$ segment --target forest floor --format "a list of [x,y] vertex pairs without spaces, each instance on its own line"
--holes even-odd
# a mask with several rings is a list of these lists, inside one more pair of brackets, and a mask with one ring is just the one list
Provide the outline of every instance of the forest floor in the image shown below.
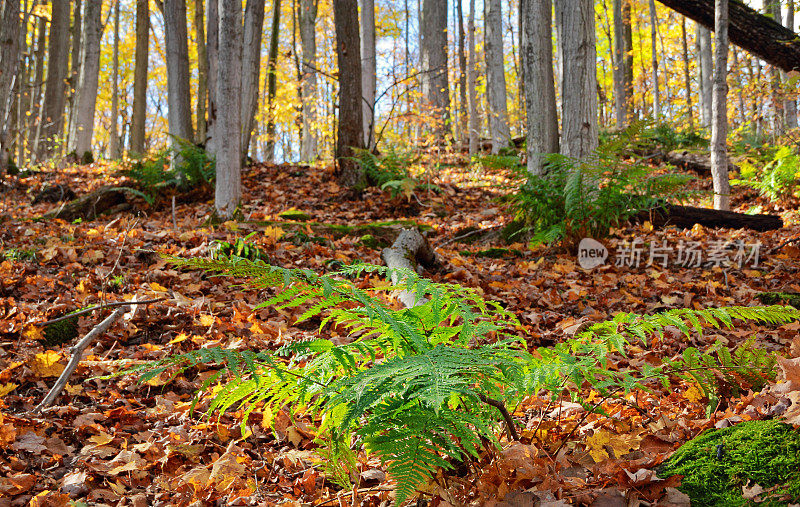
[[[277,265],[327,271],[331,261],[381,263],[379,248],[365,246],[359,235],[336,236],[308,228],[290,233],[259,221],[281,221],[280,213],[293,208],[309,214],[313,222],[351,225],[404,219],[426,225],[441,266],[428,277],[476,288],[518,315],[530,347],[553,344],[619,312],[651,313],[667,309],[759,304],[759,292],[800,292],[800,247],[785,242],[800,235],[797,211],[778,208],[787,226],[778,231],[759,233],[747,230],[675,229],[654,230],[647,224],[617,228],[605,242],[613,252],[623,241],[664,242],[676,249],[680,241],[698,241],[708,253],[717,241],[761,242],[759,263],[730,268],[647,265],[646,250],[640,266],[616,266],[613,261],[590,271],[579,268],[574,254],[555,247],[528,248],[526,244],[505,245],[498,239],[471,244],[453,240],[468,227],[499,228],[510,219],[500,199],[512,183],[502,171],[449,168],[433,180],[444,192],[418,191],[415,199],[393,198],[374,188],[359,200],[345,200],[329,169],[258,164],[244,171],[244,221],[207,226],[213,191],[173,206],[166,201],[137,213],[126,212],[84,221],[34,220],[58,204],[30,202],[45,184],[63,183],[80,195],[107,183],[117,168],[101,163],[4,181],[0,210],[0,452],[0,505],[66,505],[71,498],[95,505],[332,505],[381,505],[392,497],[392,484],[376,460],[359,456],[359,482],[347,491],[325,480],[314,452],[312,427],[282,412],[273,428],[263,426],[258,414],[251,415],[247,438],[242,440],[236,412],[209,418],[188,412],[200,379],[158,377],[143,385],[132,377],[98,379],[119,369],[118,359],[146,360],[211,345],[268,350],[315,333],[313,326],[294,324],[298,309],[253,308],[266,299],[265,293],[233,285],[233,281],[176,269],[154,252],[205,257],[213,240],[232,242],[247,235]],[[678,447],[705,429],[771,416],[775,406],[747,389],[728,398],[709,417],[702,393],[690,383],[676,382],[666,390],[603,402],[596,392],[584,392],[587,403],[600,402],[607,415],[587,414],[580,404],[534,396],[513,410],[524,429],[521,442],[503,442],[503,451],[488,451],[467,469],[438,476],[422,495],[433,504],[516,505],[636,505],[636,499],[688,506],[674,479],[658,480],[653,470]],[[130,298],[163,300],[138,307],[96,339],[55,403],[40,413],[33,412],[64,368],[73,342],[46,346],[40,323],[76,309]],[[673,357],[689,345],[703,348],[720,339],[732,346],[754,336],[759,347],[800,357],[799,323],[768,327],[747,324],[689,339],[669,333],[635,358],[613,357],[621,366]],[[110,311],[81,315],[76,335],[81,338]],[[752,203],[753,194],[736,189],[735,204]],[[495,257],[485,256],[489,247],[507,248]]]

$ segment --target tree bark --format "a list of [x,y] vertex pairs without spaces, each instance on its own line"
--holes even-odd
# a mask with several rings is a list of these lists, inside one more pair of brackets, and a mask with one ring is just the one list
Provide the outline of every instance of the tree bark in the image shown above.
[[[204,0],[194,0],[194,21],[198,74],[198,88],[196,106],[196,133],[195,142],[201,145],[205,145],[207,134],[207,124],[206,111],[208,96],[208,57],[206,47],[206,42],[204,13],[205,9]],[[208,0],[214,2],[217,0]]]
[[629,0],[613,0],[612,6],[614,18],[614,59],[613,76],[615,107],[615,115],[617,128],[626,128],[631,120],[632,112],[631,96],[632,92],[632,36]]
[[75,130],[77,99],[80,81],[81,58],[83,29],[82,28],[82,13],[83,9],[82,0],[75,0],[73,8],[73,21],[71,31],[71,61],[68,75],[67,94],[67,108],[65,132],[65,142],[67,146],[71,146],[75,143],[71,136]]
[[42,87],[44,80],[44,57],[46,45],[47,23],[45,17],[39,17],[38,22],[37,35],[38,39],[36,44],[35,57],[35,66],[33,88],[29,108],[31,115],[31,123],[29,123],[27,135],[32,157],[39,152],[37,144],[39,131],[41,124],[42,105],[41,103],[42,93]]
[[528,131],[527,136],[527,169],[530,175],[538,175],[543,173],[544,155],[559,152],[558,128],[553,67],[551,17],[552,8],[550,0],[520,0],[520,15],[522,30],[520,35],[521,45],[520,51],[523,71]]
[[117,159],[121,156],[120,149],[120,139],[118,131],[119,103],[119,36],[120,14],[120,2],[116,1],[113,6],[114,12],[114,29],[112,67],[112,102],[111,123],[109,149],[109,158],[113,159]]
[[687,106],[687,112],[689,131],[693,133],[694,127],[692,93],[690,73],[690,64],[688,50],[688,45],[686,27],[686,18],[681,15],[682,56],[684,65],[684,78],[685,94]]
[[63,119],[66,96],[66,83],[69,48],[69,0],[53,0],[51,22],[48,46],[47,64],[48,68],[44,100],[44,113],[40,159],[58,155],[60,151],[59,139],[62,135],[63,129]]
[[206,53],[208,64],[208,96],[206,130],[206,149],[211,155],[216,154],[217,141],[215,127],[216,126],[217,96],[218,52],[219,46],[219,6],[218,1],[211,0],[207,2],[206,23]]
[[277,89],[277,68],[278,46],[278,38],[280,26],[280,0],[274,0],[273,7],[273,13],[267,69],[267,113],[268,117],[267,124],[267,148],[266,161],[272,162],[275,158],[275,146],[276,142],[275,135],[274,102]]
[[[785,71],[800,70],[800,37],[791,30],[783,26],[778,22],[760,14],[743,3],[736,1],[729,4],[729,31],[730,41],[745,50],[767,62]],[[714,29],[714,0],[659,0],[659,2],[710,29]]]
[[149,0],[136,0],[136,38],[135,55],[132,121],[130,139],[130,151],[136,154],[143,154],[145,150],[146,101],[148,67],[150,18],[149,5]]
[[[166,55],[168,90],[168,118],[169,134],[190,142],[193,138],[191,102],[191,92],[189,84],[188,34],[186,0],[164,0],[163,8],[164,22],[164,32],[166,44]],[[179,149],[174,139],[172,143],[173,149]]]
[[102,17],[102,0],[85,0],[83,14],[81,62],[75,109],[75,121],[72,125],[70,150],[75,152],[79,158],[86,159],[86,153],[91,154],[94,123],[99,77],[100,44],[103,30]]
[[9,163],[11,138],[10,131],[11,122],[10,115],[11,102],[13,98],[12,90],[15,86],[15,77],[17,73],[19,58],[20,8],[19,0],[5,0],[0,7],[0,59],[0,176],[8,171]]
[[302,57],[302,74],[301,91],[303,99],[302,104],[303,137],[301,141],[300,161],[312,161],[318,156],[317,151],[318,136],[317,113],[316,40],[316,32],[315,27],[317,15],[318,0],[300,0],[299,29],[300,33]]
[[[785,120],[785,124],[788,129],[794,129],[798,127],[797,108],[797,96],[795,90],[790,90],[789,97],[784,104]],[[788,0],[785,21],[784,23],[787,28],[793,31],[795,22],[794,20],[795,16],[794,0]],[[787,81],[786,76],[784,76],[784,81]]]
[[447,2],[443,0],[422,0],[422,19],[420,20],[422,89],[422,93],[433,125],[432,132],[443,140],[447,136],[450,130],[450,111],[447,45]]
[[712,47],[710,31],[706,28],[698,24],[697,29],[698,72],[699,90],[699,98],[701,114],[701,126],[706,129],[711,129],[712,111],[712,70],[713,66],[712,59]]
[[563,62],[561,94],[562,100],[562,138],[561,147],[563,155],[578,160],[584,160],[592,156],[598,148],[596,56],[594,9],[592,0],[555,0],[556,23],[558,30],[558,42],[561,49]]
[[653,119],[659,120],[661,106],[660,103],[660,97],[658,75],[658,63],[657,36],[658,24],[656,10],[655,0],[650,0],[648,2],[651,27],[650,33],[651,37],[651,57],[652,79],[653,101]]
[[467,84],[467,57],[463,16],[463,5],[462,0],[457,0],[456,5],[457,14],[458,42],[459,82],[459,106],[458,129],[459,133],[458,137],[462,144],[468,143],[469,136],[468,131],[469,125],[468,121]]
[[[774,64],[770,69],[770,77],[772,105],[773,105],[772,117],[773,131],[774,135],[779,136],[785,132],[785,121],[784,96],[781,72]],[[766,0],[764,4],[765,13],[774,20],[780,23],[782,19],[781,12],[781,4],[780,0]]]
[[501,148],[508,147],[510,138],[506,94],[506,86],[503,47],[503,34],[501,4],[501,0],[484,0],[484,37],[486,68],[486,87],[490,136],[492,140],[492,153],[497,154]]
[[368,149],[373,149],[375,140],[374,123],[374,112],[376,96],[376,56],[375,11],[374,0],[360,0],[361,9],[360,38],[362,77],[362,122],[364,141],[364,146]]
[[248,0],[244,16],[244,35],[242,65],[242,89],[241,100],[242,138],[241,145],[243,162],[247,159],[253,129],[255,126],[254,121],[258,103],[261,45],[264,18],[265,14],[265,0]]
[[217,66],[217,104],[222,113],[215,127],[216,141],[216,178],[215,207],[217,215],[220,219],[231,219],[241,201],[241,111],[242,67],[234,63],[242,61],[242,6],[240,0],[219,0],[219,61],[226,63]]
[[476,55],[475,44],[475,0],[470,0],[469,6],[468,23],[468,50],[467,73],[468,126],[469,134],[469,153],[470,157],[477,155],[480,132],[480,120],[478,114],[476,91],[477,81]]
[[715,48],[713,102],[712,110],[711,157],[711,168],[714,191],[714,209],[726,211],[730,209],[730,183],[728,177],[728,163],[726,142],[728,126],[727,111],[727,62],[729,45],[728,40],[728,21],[729,17],[728,0],[715,0],[715,31],[716,35]]
[[643,222],[648,221],[655,227],[673,226],[687,229],[691,229],[696,224],[711,228],[744,229],[749,229],[761,232],[783,228],[783,222],[780,216],[776,215],[758,214],[753,215],[734,212],[687,206],[666,205],[663,207],[641,212],[635,217],[635,221]]
[[[407,269],[418,273],[419,266],[431,267],[436,264],[435,253],[425,237],[416,229],[404,229],[400,234],[392,246],[383,250],[381,257],[390,269]],[[408,309],[425,303],[426,299],[418,297],[413,291],[400,290],[396,298]],[[404,279],[402,275],[396,272],[391,275],[392,285],[401,285]]]
[[337,133],[336,157],[339,165],[339,182],[349,188],[358,190],[365,185],[365,175],[362,167],[353,158],[355,148],[363,148],[362,107],[360,42],[358,16],[358,8],[356,0],[337,0],[334,4],[334,18],[339,81],[339,119]]

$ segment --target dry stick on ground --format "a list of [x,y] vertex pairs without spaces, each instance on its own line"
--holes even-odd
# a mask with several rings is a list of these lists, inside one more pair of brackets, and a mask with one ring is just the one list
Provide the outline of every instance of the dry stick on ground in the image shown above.
[[[416,272],[418,264],[429,267],[436,264],[436,256],[426,238],[416,229],[404,229],[391,247],[384,249],[381,256],[388,267],[394,269],[402,268],[411,270]],[[498,409],[505,420],[509,440],[519,440],[519,436],[516,430],[511,416],[502,401],[489,398],[479,393],[478,397],[485,403]],[[408,308],[424,304],[427,300],[413,292],[403,289],[397,296],[398,300]],[[401,273],[392,272],[391,281],[395,286],[399,286],[404,280]]]
[[67,384],[69,378],[76,368],[81,358],[84,351],[96,338],[107,330],[118,318],[122,316],[126,308],[137,303],[136,301],[130,301],[116,309],[114,312],[98,324],[77,343],[70,350],[71,357],[67,365],[51,389],[40,404],[35,407],[33,413],[39,413],[45,408],[52,404],[55,399]]
[[113,302],[99,305],[74,312],[37,324],[40,326],[45,326],[76,317],[101,309],[120,306],[127,306],[153,303],[166,300],[166,298],[156,298],[158,299],[153,299],[138,301],[131,301]]

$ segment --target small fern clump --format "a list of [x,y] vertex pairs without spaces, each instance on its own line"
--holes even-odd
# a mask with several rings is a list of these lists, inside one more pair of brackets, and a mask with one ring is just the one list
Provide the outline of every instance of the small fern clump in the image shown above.
[[780,199],[797,195],[800,182],[800,157],[794,148],[783,146],[778,149],[773,158],[759,173],[750,164],[743,164],[742,174],[743,178],[730,181],[735,185],[752,187],[774,203]]
[[[332,480],[345,485],[353,468],[354,452],[363,450],[380,458],[396,483],[396,500],[399,505],[435,476],[436,471],[480,455],[486,444],[497,447],[502,430],[514,436],[514,423],[505,407],[515,407],[524,397],[547,389],[555,400],[566,388],[577,401],[588,386],[609,397],[636,389],[651,389],[653,380],[667,385],[678,373],[695,368],[694,356],[640,369],[609,370],[607,358],[612,354],[628,354],[632,346],[645,346],[651,336],[662,334],[667,326],[674,326],[687,334],[702,332],[703,327],[731,325],[734,318],[775,324],[800,318],[800,311],[783,307],[676,310],[653,316],[619,314],[610,322],[597,324],[562,344],[529,352],[519,336],[521,327],[515,316],[494,302],[484,300],[475,290],[452,284],[435,283],[409,271],[359,264],[323,276],[309,270],[284,269],[241,258],[220,259],[172,259],[177,265],[245,279],[256,288],[277,287],[278,292],[259,307],[304,308],[299,320],[320,319],[320,337],[327,326],[348,330],[352,341],[341,345],[323,337],[289,344],[275,351],[254,351],[206,347],[135,367],[123,373],[139,372],[143,382],[167,370],[177,373],[200,365],[217,370],[205,379],[199,393],[210,395],[209,414],[236,408],[243,416],[243,425],[253,410],[260,409],[267,421],[285,407],[318,423],[317,440]],[[396,310],[381,294],[400,289],[417,294],[419,305]],[[400,276],[398,285],[362,288],[364,275]],[[741,356],[740,372],[756,375],[764,365]],[[730,358],[721,353],[718,366],[705,361],[705,368],[723,368]],[[701,374],[696,381],[706,383],[710,380]]]

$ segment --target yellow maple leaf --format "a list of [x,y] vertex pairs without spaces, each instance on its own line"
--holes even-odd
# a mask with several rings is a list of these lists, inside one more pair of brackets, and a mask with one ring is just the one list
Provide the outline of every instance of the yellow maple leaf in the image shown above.
[[684,393],[684,397],[691,402],[698,403],[704,400],[705,396],[702,391],[698,388],[696,384],[692,384]]
[[285,232],[282,228],[278,227],[267,226],[264,230],[264,237],[267,244],[273,244],[277,242],[283,236]]
[[33,341],[40,341],[45,340],[41,330],[38,326],[32,325],[28,325],[22,332],[23,336],[28,340]]
[[168,292],[167,288],[155,282],[151,282],[150,284],[150,288],[154,291],[159,292]]
[[603,446],[610,443],[611,435],[608,431],[602,429],[597,431],[591,436],[586,439],[587,450],[594,461],[598,463],[609,458],[610,456]]
[[199,318],[200,324],[203,326],[211,326],[215,323],[215,318],[211,315],[206,314],[202,314]]
[[168,342],[170,344],[174,344],[179,343],[187,339],[188,335],[184,333],[180,333],[180,334]]
[[40,377],[58,377],[64,369],[65,365],[58,361],[63,358],[60,353],[50,350],[37,354],[30,363],[30,367],[35,374]]
[[19,384],[12,383],[8,383],[4,385],[0,384],[0,398],[4,397],[6,395],[15,389]]

